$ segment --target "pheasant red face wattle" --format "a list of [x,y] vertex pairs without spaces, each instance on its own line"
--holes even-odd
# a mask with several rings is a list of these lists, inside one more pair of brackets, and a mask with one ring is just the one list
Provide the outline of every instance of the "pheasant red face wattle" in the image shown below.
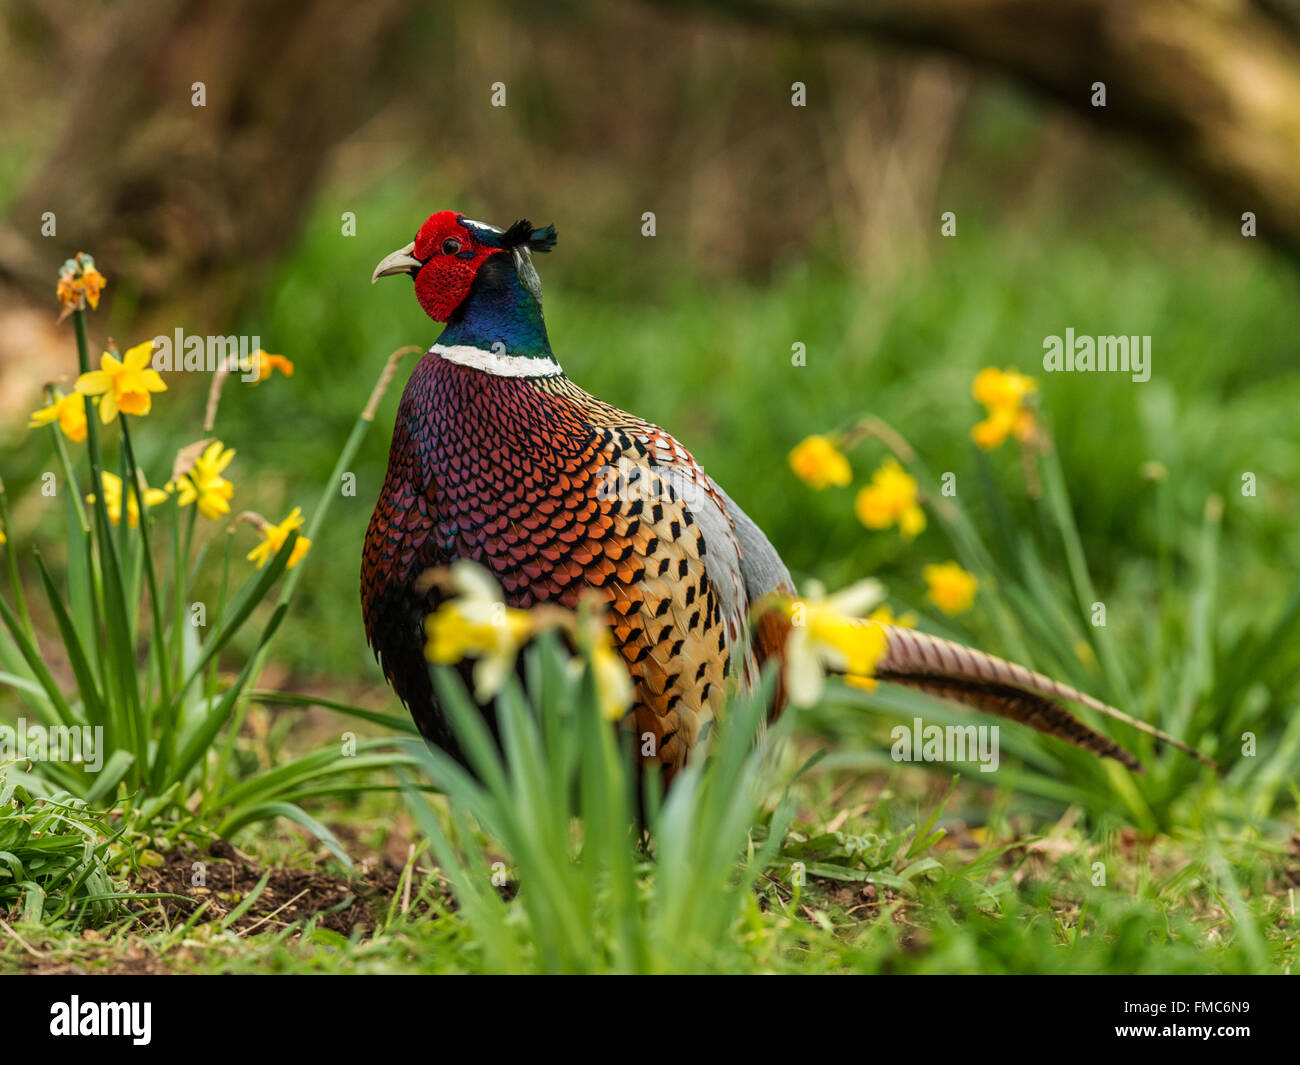
[[372,274],[372,283],[382,277],[410,273],[414,278],[417,299],[431,319],[445,323],[467,297],[480,268],[490,255],[506,253],[509,249],[487,242],[490,230],[451,211],[440,211],[429,217],[420,228],[414,241],[383,259]]

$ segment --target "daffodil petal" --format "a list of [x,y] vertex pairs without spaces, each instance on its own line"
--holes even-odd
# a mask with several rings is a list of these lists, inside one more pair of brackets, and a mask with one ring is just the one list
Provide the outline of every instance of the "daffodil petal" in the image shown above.
[[502,598],[499,587],[487,571],[476,564],[463,560],[459,560],[451,566],[451,575],[453,583],[459,594],[469,600],[476,601],[498,602]]
[[886,592],[882,583],[874,578],[865,578],[854,583],[828,597],[826,603],[835,610],[850,617],[864,616],[870,609],[882,601]]
[[137,372],[142,370],[149,364],[152,347],[152,340],[130,347],[124,354],[122,362],[124,370]]
[[476,699],[480,702],[485,702],[496,696],[504,685],[513,664],[512,658],[501,655],[493,655],[480,658],[476,664],[473,673]]
[[784,684],[791,702],[797,706],[806,707],[814,705],[821,696],[824,680],[823,671],[816,657],[808,646],[807,633],[796,628],[792,632],[787,642],[785,667],[782,675]]
[[84,395],[99,395],[112,389],[113,378],[103,370],[93,370],[80,375],[75,384],[76,391]]

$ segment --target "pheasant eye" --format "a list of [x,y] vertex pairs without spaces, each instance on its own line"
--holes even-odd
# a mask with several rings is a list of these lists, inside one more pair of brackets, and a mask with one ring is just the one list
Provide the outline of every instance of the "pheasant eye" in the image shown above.
[[448,238],[443,241],[441,248],[442,254],[454,254],[460,250],[461,246],[460,242],[454,238]]

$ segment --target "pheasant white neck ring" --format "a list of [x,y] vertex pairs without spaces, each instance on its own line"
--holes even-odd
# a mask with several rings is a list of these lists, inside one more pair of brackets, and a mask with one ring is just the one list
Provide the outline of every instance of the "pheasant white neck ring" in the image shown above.
[[458,344],[444,345],[436,342],[430,349],[430,354],[435,354],[448,361],[496,376],[514,378],[547,377],[562,375],[563,371],[555,359],[548,356],[511,355],[505,352],[503,344],[496,350],[490,350],[471,345]]

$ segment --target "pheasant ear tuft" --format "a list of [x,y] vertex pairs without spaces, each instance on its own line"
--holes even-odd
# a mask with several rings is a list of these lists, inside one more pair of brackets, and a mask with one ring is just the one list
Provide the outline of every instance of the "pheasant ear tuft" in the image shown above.
[[534,229],[531,222],[522,218],[507,229],[500,239],[503,247],[509,249],[522,246],[536,252],[548,252],[554,247],[557,237],[555,227],[551,225],[538,229]]
[[556,227],[552,224],[532,231],[528,244],[529,248],[535,252],[548,252],[553,249],[557,241]]

